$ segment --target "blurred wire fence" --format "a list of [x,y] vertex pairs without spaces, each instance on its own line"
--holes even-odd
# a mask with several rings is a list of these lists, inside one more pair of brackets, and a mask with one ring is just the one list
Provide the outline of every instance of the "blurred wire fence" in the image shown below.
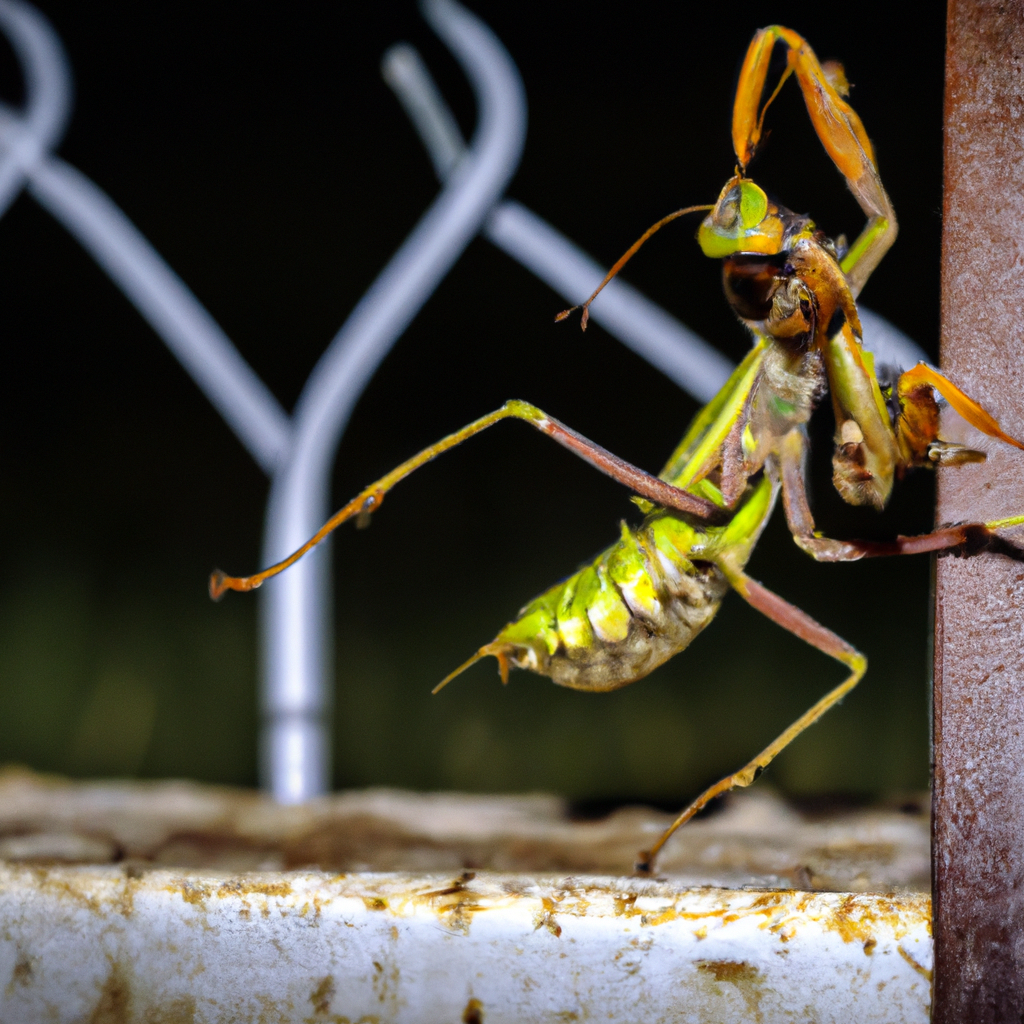
[[[78,240],[148,321],[271,480],[262,557],[268,563],[280,559],[307,539],[329,514],[329,480],[337,448],[356,403],[379,364],[474,237],[481,234],[544,281],[571,304],[583,301],[606,271],[542,218],[502,195],[518,166],[526,136],[526,92],[513,60],[489,28],[452,0],[423,0],[422,14],[458,61],[472,88],[478,111],[477,128],[468,146],[422,60],[412,46],[396,45],[384,56],[383,75],[405,108],[433,162],[443,189],[333,338],[309,376],[290,416],[205,308],[107,194],[75,168],[54,155],[69,120],[72,89],[69,63],[55,31],[35,8],[15,0],[0,0],[0,23],[22,66],[26,96],[24,110],[0,104],[0,216],[23,188]],[[281,802],[299,802],[329,789],[331,758],[329,720],[333,689],[330,558],[326,545],[265,587],[262,604],[262,782]],[[731,363],[688,328],[623,281],[614,280],[594,305],[594,319],[702,403],[710,400],[729,374]],[[881,317],[861,309],[866,342],[884,360],[907,365],[926,358],[917,345]]]

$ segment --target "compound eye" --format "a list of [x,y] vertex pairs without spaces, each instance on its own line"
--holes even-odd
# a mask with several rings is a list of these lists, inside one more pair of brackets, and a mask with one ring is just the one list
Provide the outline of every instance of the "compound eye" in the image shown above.
[[721,258],[740,252],[775,253],[781,251],[784,228],[782,220],[770,205],[765,192],[752,182],[737,176],[730,180],[723,189],[712,211],[699,227],[697,238],[704,254],[712,258]]
[[768,199],[764,191],[752,181],[744,180],[739,183],[739,211],[743,229],[748,230],[757,226],[765,219],[768,211]]

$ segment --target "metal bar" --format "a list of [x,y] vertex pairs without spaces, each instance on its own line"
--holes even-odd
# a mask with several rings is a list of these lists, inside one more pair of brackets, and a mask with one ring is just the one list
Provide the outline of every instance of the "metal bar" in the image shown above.
[[641,842],[660,832],[671,816],[648,808],[624,808],[603,819],[580,821],[557,796],[428,794],[382,789],[343,792],[291,808],[249,790],[176,781],[67,782],[11,768],[0,774],[0,1021],[22,1024],[94,1021],[252,1021],[525,1022],[591,1020],[636,1024],[757,1021],[761,1024],[928,1022],[932,960],[926,815],[902,808],[845,810],[808,820],[763,786],[738,793],[716,814],[690,823],[662,860],[662,880],[621,877]]
[[123,212],[93,181],[59,158],[48,157],[29,168],[28,192],[70,232],[126,295],[161,338],[264,472],[270,475],[286,455],[289,445],[290,425],[287,413],[208,311]]
[[[1024,1014],[1024,641],[1024,574],[1019,563],[989,554],[967,559],[942,558],[937,565],[934,695],[933,879],[936,956],[934,1021],[938,1024],[1020,1020]],[[1024,433],[1024,346],[1020,321],[1024,300],[1020,242],[1024,213],[1024,95],[1024,1],[1011,0],[949,0],[945,130],[945,187],[942,280],[942,364],[955,381],[978,399],[1017,437]],[[940,476],[938,521],[995,519],[1024,509],[1024,469],[1019,452],[992,444],[987,462]],[[957,440],[953,414],[944,417],[945,434]]]
[[151,324],[268,475],[288,445],[288,416],[202,305],[110,198],[83,174],[50,154],[62,138],[70,114],[72,85],[70,65],[58,35],[38,9],[14,0],[0,0],[0,26],[16,51],[26,83],[26,101],[24,113],[0,104],[0,217],[24,187],[84,246]]
[[4,214],[24,186],[27,169],[47,153],[58,146],[64,134],[70,115],[73,89],[69,63],[60,39],[46,18],[35,7],[12,0],[0,0],[0,26],[16,52],[24,76],[26,98],[24,114],[17,115],[3,108],[4,122],[17,122],[18,131],[11,134],[4,133],[4,147],[0,159],[0,217]]

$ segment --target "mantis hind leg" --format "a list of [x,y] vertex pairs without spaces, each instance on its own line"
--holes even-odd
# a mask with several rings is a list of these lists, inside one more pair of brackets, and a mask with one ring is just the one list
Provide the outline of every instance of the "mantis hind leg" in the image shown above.
[[689,820],[715,798],[734,789],[749,786],[783,749],[852,690],[864,675],[868,662],[862,654],[837,635],[745,574],[723,568],[733,588],[752,606],[782,627],[849,668],[850,672],[846,679],[823,697],[743,767],[708,788],[686,807],[650,850],[641,852],[636,868],[638,874],[652,874],[657,855],[675,831]]

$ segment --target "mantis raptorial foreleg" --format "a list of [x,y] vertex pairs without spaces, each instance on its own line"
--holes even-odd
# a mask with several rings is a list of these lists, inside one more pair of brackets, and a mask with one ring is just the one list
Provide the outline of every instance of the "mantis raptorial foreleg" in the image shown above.
[[[823,66],[805,40],[798,33],[778,25],[759,30],[750,44],[740,74],[733,114],[733,145],[741,170],[745,171],[762,136],[765,112],[788,77],[795,74],[814,128],[826,151],[845,178],[852,193],[868,218],[868,223],[840,262],[852,293],[855,298],[897,236],[897,223],[891,202],[881,182],[872,146],[860,118],[843,98],[848,88],[841,65],[830,63]],[[787,69],[767,101],[761,104],[771,57],[775,44],[780,41],[788,47]]]
[[654,860],[671,835],[715,798],[734,789],[749,786],[782,750],[855,687],[866,671],[867,661],[863,655],[837,635],[745,574],[720,565],[731,585],[750,605],[787,630],[822,652],[846,665],[850,670],[848,677],[815,704],[742,768],[705,790],[681,813],[651,849],[642,853],[636,868],[639,873],[650,873]]
[[257,574],[240,578],[227,576],[218,570],[211,575],[209,586],[211,596],[218,600],[227,590],[246,591],[256,589],[267,579],[285,570],[345,522],[353,518],[365,518],[378,509],[388,491],[418,468],[445,452],[504,419],[515,418],[526,422],[637,494],[663,507],[686,513],[709,522],[720,521],[724,511],[712,502],[672,485],[616,456],[532,405],[512,399],[499,409],[488,414],[423,450],[366,488],[340,510],[308,541],[284,560]]

